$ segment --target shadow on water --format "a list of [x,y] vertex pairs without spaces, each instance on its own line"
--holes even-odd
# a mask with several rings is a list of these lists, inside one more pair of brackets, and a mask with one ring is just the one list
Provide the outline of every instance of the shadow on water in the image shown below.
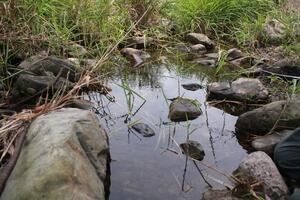
[[[182,88],[181,83],[198,83],[205,86],[214,72],[210,69],[193,65],[185,64],[178,59],[171,56],[168,61],[159,57],[157,61],[148,64],[139,69],[129,69],[123,64],[110,67],[111,74],[107,75],[107,82],[112,88],[112,94],[115,98],[115,103],[96,93],[89,93],[88,98],[97,104],[95,111],[109,134],[111,149],[111,177],[110,200],[130,200],[141,199],[145,200],[164,199],[200,199],[203,192],[210,186],[222,189],[222,183],[228,183],[227,179],[211,168],[216,168],[229,174],[236,168],[246,152],[238,143],[234,133],[235,122],[238,118],[206,103],[206,88],[195,91],[189,91]],[[195,99],[201,102],[202,115],[195,120],[177,123],[168,120],[168,113],[170,101],[167,100],[178,96]],[[203,161],[196,163],[182,154],[179,144],[184,142],[188,139],[198,141],[203,146],[206,155]],[[140,122],[148,124],[156,133],[153,137],[143,137],[129,128],[132,123]],[[201,162],[206,164],[201,166]],[[211,166],[210,168],[204,166]]]

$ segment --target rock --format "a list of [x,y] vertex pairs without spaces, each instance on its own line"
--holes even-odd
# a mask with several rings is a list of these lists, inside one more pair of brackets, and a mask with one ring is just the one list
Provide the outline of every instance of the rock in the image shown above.
[[273,63],[272,67],[277,68],[279,68],[289,66],[293,66],[294,64],[294,62],[288,58],[284,58],[279,60],[274,63]]
[[140,37],[142,36],[138,36],[136,37],[132,37],[125,40],[119,47],[121,48],[128,47],[126,48],[143,49],[149,47],[153,44],[153,38],[144,36]]
[[65,107],[76,108],[84,110],[90,110],[94,107],[94,103],[90,101],[82,99],[72,99],[69,103],[68,101]]
[[74,84],[67,80],[63,78],[59,78],[57,82],[53,85],[53,84],[56,79],[56,77],[52,76],[38,76],[27,74],[21,74],[16,81],[14,85],[13,92],[14,99],[15,98],[26,96],[30,96],[35,94],[40,91],[50,86],[55,90],[60,89],[64,87],[69,88],[71,88]]
[[205,155],[205,154],[204,150],[202,146],[199,142],[191,140],[188,140],[184,143],[180,144],[181,150],[182,148],[183,153],[196,160],[202,161]]
[[266,199],[286,200],[288,193],[288,188],[272,159],[264,152],[259,151],[250,154],[242,161],[237,170],[240,177],[249,183],[257,183],[261,182],[263,186],[265,195],[267,196]]
[[206,57],[210,59],[218,60],[219,58],[219,53],[209,53],[204,55],[206,56]]
[[60,199],[68,199],[91,200],[97,199],[101,200],[105,200],[105,182],[107,178],[106,174],[109,157],[108,137],[103,129],[99,126],[99,122],[92,112],[69,108],[52,112],[41,116],[34,120],[29,129],[19,158],[7,182],[0,199],[3,200],[36,199],[47,199],[51,200]]
[[62,59],[50,56],[51,57],[39,56],[32,56],[24,61],[17,67],[21,69],[21,70],[25,70],[27,72],[32,73],[35,75],[43,76],[47,76],[50,71],[55,77],[62,69],[61,77],[67,78],[69,80],[73,82],[76,80],[76,69],[74,63],[66,59]]
[[285,25],[275,19],[270,19],[272,20],[267,20],[263,26],[262,33],[262,38],[264,38],[264,42],[268,42],[266,43],[277,45],[281,43],[285,37]]
[[192,91],[196,91],[203,88],[202,85],[195,83],[189,83],[187,84],[182,84],[182,86],[184,89]]
[[68,58],[68,60],[72,62],[75,65],[80,67],[81,66],[92,67],[96,65],[98,61],[97,59],[84,59],[72,58]]
[[210,189],[205,192],[204,193],[202,199],[203,200],[243,200],[239,198],[238,197],[234,197],[231,191],[229,190],[223,189],[225,190],[223,190]]
[[[268,75],[275,75],[282,78],[286,80],[291,80],[300,77],[300,68],[299,66],[287,65],[283,65],[278,67],[271,66],[273,67],[263,67],[262,69],[262,73]],[[284,64],[283,62],[282,64]],[[279,66],[279,63],[278,64]]]
[[131,48],[124,48],[121,50],[121,54],[125,57],[129,59],[133,64],[133,67],[137,67],[143,63],[145,61],[143,60],[150,57],[150,55],[149,54],[141,50],[139,50]]
[[245,78],[239,78],[230,84],[227,82],[217,82],[209,84],[208,87],[209,98],[212,99],[218,99],[222,100],[224,99],[241,101],[248,102],[264,102],[268,100],[268,96],[269,94],[267,90],[264,86],[260,81],[259,79]]
[[272,134],[259,137],[258,137],[254,140],[251,142],[251,146],[256,150],[258,151],[262,151],[269,155],[272,155],[274,150],[274,147],[285,137],[293,133],[293,131],[287,130],[279,132],[277,132]]
[[194,44],[196,45],[192,45],[190,48],[192,52],[198,53],[202,53],[206,52],[206,47],[204,45],[200,44]]
[[185,98],[178,97],[170,104],[169,111],[169,119],[176,122],[183,121],[192,120],[196,118],[202,114],[201,108],[200,107],[200,103],[196,100],[189,99]]
[[153,129],[147,124],[141,123],[137,123],[132,126],[133,129],[144,137],[151,137],[155,135],[155,133]]
[[68,55],[75,57],[83,57],[87,55],[88,53],[88,51],[82,46],[76,43],[74,43],[68,46],[67,47],[67,51]]
[[201,44],[205,46],[207,50],[211,50],[214,49],[215,45],[213,41],[209,39],[206,35],[199,33],[189,33],[188,35],[187,33],[186,40],[189,42],[193,44]]
[[182,52],[186,53],[190,53],[192,51],[191,47],[187,46],[189,45],[183,44],[176,44],[178,45],[174,46],[175,49]]
[[198,59],[192,62],[195,63],[196,63],[203,66],[214,67],[216,67],[217,63],[216,60],[210,59],[204,59],[200,58],[202,59]]
[[279,101],[273,102],[251,111],[245,113],[240,116],[239,117],[236,123],[236,128],[238,133],[243,133],[241,134],[249,133],[253,133],[262,135],[268,133],[274,126],[277,122],[276,130],[283,130],[288,128],[291,129],[296,128],[300,126],[300,99],[288,101]]
[[231,61],[244,57],[244,55],[241,50],[240,50],[236,48],[231,48],[233,49],[229,49],[227,52],[227,61]]
[[243,57],[236,59],[230,61],[229,63],[239,68],[249,68],[255,65],[255,58],[254,58],[250,56],[246,56],[248,57]]

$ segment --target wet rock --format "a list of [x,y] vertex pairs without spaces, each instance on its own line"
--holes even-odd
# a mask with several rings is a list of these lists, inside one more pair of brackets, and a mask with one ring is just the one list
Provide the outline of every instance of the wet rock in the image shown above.
[[205,155],[205,154],[204,150],[202,146],[199,142],[191,140],[188,140],[184,143],[180,144],[180,146],[184,154],[187,155],[192,158],[196,160],[202,161]]
[[290,59],[288,58],[284,58],[279,60],[274,63],[273,63],[272,67],[279,68],[287,66],[294,66],[294,62]]
[[178,97],[170,104],[169,111],[169,119],[176,122],[183,121],[191,120],[195,119],[201,115],[202,113],[200,106],[200,103],[196,100],[189,99],[185,98]]
[[229,49],[227,52],[227,61],[230,61],[238,59],[244,57],[244,55],[242,51],[236,48],[231,48],[233,49]]
[[[291,80],[300,77],[300,68],[299,66],[287,65],[281,65],[283,66],[274,67],[276,66],[268,67],[263,67],[262,69],[262,73],[268,75],[274,75],[282,78],[286,80]],[[285,63],[280,63],[283,64]]]
[[241,101],[248,102],[263,102],[268,100],[268,91],[260,81],[259,79],[243,78],[239,78],[230,84],[227,82],[216,82],[208,85],[208,91],[210,100],[211,99],[218,99],[222,100],[224,99]]
[[218,60],[219,58],[219,54],[217,53],[209,53],[204,55],[206,56],[206,57],[211,59]]
[[216,67],[217,63],[216,60],[210,59],[206,59],[200,58],[202,59],[198,59],[192,62],[195,63],[196,63],[203,66],[214,67]]
[[252,141],[251,144],[254,149],[258,151],[262,151],[269,155],[272,155],[274,150],[274,147],[285,137],[294,132],[290,130],[284,130],[286,131],[277,132],[270,135],[266,135],[261,137],[259,137]]
[[241,198],[235,197],[233,195],[231,191],[229,190],[222,190],[210,189],[206,191],[203,195],[202,200],[242,200]]
[[75,65],[79,67],[82,66],[88,67],[92,67],[96,65],[98,61],[97,59],[84,59],[72,58],[68,58],[68,60],[72,62]]
[[192,91],[196,91],[203,88],[202,85],[195,83],[189,83],[187,84],[182,84],[182,86],[184,89]]
[[133,129],[144,137],[151,137],[155,135],[155,133],[153,129],[147,124],[141,123],[137,123],[132,126]]
[[132,37],[125,40],[119,47],[122,48],[126,47],[131,48],[138,49],[142,49],[150,47],[153,43],[153,38],[144,36],[138,36],[136,37]]
[[186,40],[189,42],[193,44],[201,44],[205,46],[207,50],[209,50],[214,49],[215,45],[213,41],[209,39],[206,35],[199,33],[189,33],[188,35],[187,33]]
[[190,53],[192,51],[190,46],[189,46],[185,44],[177,44],[174,48],[179,51],[186,53]]
[[50,56],[51,57],[39,56],[32,56],[24,61],[18,66],[21,70],[25,70],[27,72],[32,73],[35,75],[44,76],[48,76],[49,72],[53,74],[55,77],[62,69],[61,77],[67,78],[69,80],[73,82],[76,80],[76,69],[74,63],[66,59],[62,59]]
[[288,194],[288,190],[287,186],[272,159],[264,152],[259,151],[250,154],[243,160],[239,166],[237,171],[242,179],[249,183],[262,183],[266,197],[266,199],[286,200]]
[[255,58],[254,58],[250,56],[245,56],[247,57],[242,57],[237,59],[231,60],[229,63],[237,67],[242,68],[249,68],[255,65]]
[[141,50],[130,48],[124,48],[121,50],[121,54],[128,59],[133,63],[133,67],[137,67],[143,63],[145,59],[149,58],[150,56],[149,54]]
[[71,101],[67,103],[65,107],[76,108],[84,110],[90,110],[94,107],[94,103],[90,101],[82,99],[72,99]]
[[190,48],[192,52],[198,53],[202,53],[206,52],[206,47],[204,45],[200,44],[194,44],[196,45],[192,45]]
[[64,87],[69,88],[71,88],[74,84],[67,80],[63,78],[59,78],[55,83],[56,77],[52,76],[38,76],[27,74],[21,74],[16,81],[14,85],[13,92],[13,97],[16,98],[25,96],[29,96],[33,95],[49,86],[53,89],[55,90],[60,89]]
[[295,100],[287,101],[281,101],[273,102],[251,111],[245,113],[240,116],[239,117],[236,124],[236,128],[238,133],[243,134],[253,133],[262,135],[268,133],[277,123],[276,130],[282,130],[287,128],[291,129],[296,128],[300,126],[300,99]]
[[99,122],[96,116],[92,112],[69,108],[60,110],[38,117],[30,126],[20,156],[7,182],[0,199],[2,200],[37,199],[69,199],[92,200],[96,199],[105,200],[105,185],[107,166],[109,159],[109,155],[108,138],[104,130],[99,126]]
[[88,53],[88,51],[82,46],[78,44],[74,43],[72,44],[67,47],[67,52],[69,56],[78,57],[83,57],[87,55]]
[[266,43],[277,45],[281,43],[285,37],[285,27],[282,23],[275,19],[271,19],[271,20],[266,21],[263,27],[262,32],[262,37],[264,38],[264,42],[268,42]]

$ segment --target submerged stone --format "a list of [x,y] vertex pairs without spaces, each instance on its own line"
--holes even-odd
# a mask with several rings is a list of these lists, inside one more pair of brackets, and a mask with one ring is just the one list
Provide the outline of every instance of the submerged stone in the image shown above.
[[196,100],[189,99],[185,98],[178,97],[172,102],[169,108],[169,120],[177,122],[191,120],[195,119],[201,115],[202,113],[200,106],[200,103]]
[[196,91],[203,88],[202,85],[195,83],[190,83],[188,84],[182,84],[182,86],[184,89],[192,91]]
[[143,123],[136,123],[138,124],[134,124],[132,127],[133,129],[144,137],[151,137],[155,135],[155,133],[153,129],[147,124]]
[[202,161],[205,155],[205,154],[204,150],[202,146],[199,142],[191,140],[188,140],[184,143],[180,144],[180,146],[184,154],[196,160]]

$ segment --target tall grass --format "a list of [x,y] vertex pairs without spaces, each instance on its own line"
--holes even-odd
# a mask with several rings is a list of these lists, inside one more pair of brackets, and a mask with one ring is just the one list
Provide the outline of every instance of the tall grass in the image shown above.
[[107,0],[87,0],[83,1],[75,0],[41,0],[37,1],[33,0],[19,0],[14,7],[14,13],[15,17],[7,16],[1,16],[1,22],[9,24],[9,28],[6,28],[7,34],[15,32],[14,37],[5,38],[15,44],[19,41],[27,44],[34,43],[33,46],[43,47],[48,46],[57,54],[70,42],[75,42],[92,49],[97,49],[97,53],[102,52],[113,43],[114,43],[123,35],[126,30],[126,19],[128,19],[127,13],[115,1]]
[[181,32],[190,31],[197,31],[219,35],[230,34],[234,29],[238,28],[243,20],[255,20],[259,14],[261,14],[271,10],[274,5],[273,0],[205,0],[174,0],[167,13],[170,13],[170,17],[176,21],[177,30]]

